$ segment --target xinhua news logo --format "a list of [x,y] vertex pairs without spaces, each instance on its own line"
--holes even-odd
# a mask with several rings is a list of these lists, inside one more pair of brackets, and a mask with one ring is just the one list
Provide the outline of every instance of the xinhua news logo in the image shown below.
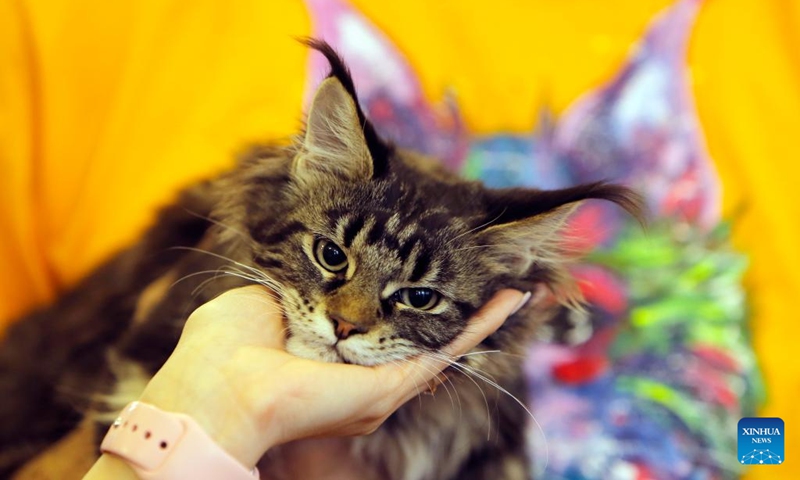
[[741,464],[748,465],[780,465],[785,461],[784,450],[784,421],[779,418],[763,418],[747,417],[740,420],[738,424],[738,459]]

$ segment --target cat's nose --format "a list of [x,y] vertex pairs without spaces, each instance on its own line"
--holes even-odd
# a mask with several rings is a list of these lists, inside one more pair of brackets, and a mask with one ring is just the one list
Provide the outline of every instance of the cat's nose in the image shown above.
[[350,322],[344,320],[338,317],[331,317],[335,333],[337,337],[342,340],[347,338],[355,334],[365,333],[369,330],[367,328],[358,326]]

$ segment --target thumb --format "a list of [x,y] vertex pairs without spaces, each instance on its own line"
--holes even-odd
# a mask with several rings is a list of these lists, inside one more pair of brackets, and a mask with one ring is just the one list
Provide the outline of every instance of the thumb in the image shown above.
[[498,292],[477,312],[471,317],[465,331],[450,344],[443,349],[443,353],[453,356],[459,356],[466,353],[498,329],[510,315],[516,312],[530,296],[517,290],[505,289]]
[[[467,328],[451,343],[442,349],[444,356],[450,358],[458,357],[466,353],[498,329],[510,315],[515,312],[530,298],[529,294],[510,289],[506,289],[498,292],[477,312],[470,319]],[[399,370],[401,382],[400,391],[409,392],[401,404],[417,395],[421,390],[428,386],[428,382],[448,366],[449,362],[436,356],[423,355],[401,365],[380,366],[375,368],[390,368]]]

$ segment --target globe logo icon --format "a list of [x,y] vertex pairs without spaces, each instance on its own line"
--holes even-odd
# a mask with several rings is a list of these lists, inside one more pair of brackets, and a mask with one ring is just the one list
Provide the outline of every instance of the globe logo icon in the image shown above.
[[782,459],[781,456],[769,450],[754,450],[740,457],[740,463],[746,465],[761,465],[765,464],[772,465],[777,465],[782,463]]

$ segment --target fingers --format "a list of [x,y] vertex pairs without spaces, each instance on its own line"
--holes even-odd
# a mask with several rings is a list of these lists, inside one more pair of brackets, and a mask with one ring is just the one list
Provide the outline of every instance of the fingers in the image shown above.
[[[376,367],[375,370],[386,370],[379,375],[385,379],[394,378],[398,383],[392,386],[394,393],[401,401],[398,405],[404,403],[418,394],[430,389],[430,381],[439,375],[450,364],[445,358],[456,357],[468,352],[488,336],[495,332],[511,314],[518,310],[531,296],[515,290],[506,289],[499,292],[477,312],[471,318],[465,331],[450,344],[442,350],[444,358],[425,355],[399,365],[394,364]],[[389,386],[392,383],[387,381],[382,384]],[[404,395],[397,396],[398,392]]]
[[[253,411],[281,410],[286,425],[271,432],[268,441],[270,445],[308,436],[351,435],[368,433],[378,427],[384,420],[409,399],[430,388],[431,383],[449,363],[444,360],[467,352],[502,325],[524,297],[522,293],[514,290],[501,290],[469,320],[468,327],[454,342],[445,349],[440,359],[428,355],[405,362],[372,367],[321,363],[291,356],[282,351],[283,331],[265,334],[264,330],[274,324],[275,328],[282,329],[280,315],[263,313],[275,311],[280,306],[270,296],[269,291],[260,287],[248,287],[228,292],[198,310],[194,315],[211,317],[215,331],[213,338],[216,348],[220,347],[220,337],[225,336],[224,342],[252,345],[252,337],[272,337],[281,339],[274,348],[248,350],[265,356],[261,361],[244,361],[251,378],[254,366],[264,366],[257,376],[265,375],[264,381],[247,382],[256,390]],[[258,407],[262,399],[279,398],[280,408]],[[276,378],[285,378],[291,381],[275,383]],[[284,393],[276,397],[273,390],[277,388]],[[264,314],[268,321],[252,318]],[[331,396],[320,392],[337,392]],[[273,417],[272,422],[283,422]],[[272,346],[262,342],[259,346]]]
[[[300,385],[294,385],[292,397],[297,405],[308,405],[318,401],[320,391],[341,391],[342,385],[347,385],[347,393],[340,395],[340,402],[327,398],[323,416],[330,419],[362,419],[354,424],[361,429],[373,429],[397,408],[411,398],[428,389],[431,381],[447,367],[447,359],[467,352],[500,327],[525,297],[521,292],[514,290],[502,290],[469,319],[467,328],[455,341],[444,349],[440,358],[428,355],[397,364],[388,364],[375,367],[320,363],[289,356],[282,351],[284,334],[281,309],[272,292],[259,285],[230,290],[197,309],[187,323],[184,334],[195,324],[192,345],[210,343],[218,350],[229,348],[234,353],[247,346],[266,347],[270,350],[255,350],[272,359],[270,374],[274,376],[277,370],[284,370],[287,377],[304,379]],[[334,430],[341,433],[349,431],[340,424]],[[270,364],[266,361],[255,364]],[[275,383],[263,382],[269,386]]]

